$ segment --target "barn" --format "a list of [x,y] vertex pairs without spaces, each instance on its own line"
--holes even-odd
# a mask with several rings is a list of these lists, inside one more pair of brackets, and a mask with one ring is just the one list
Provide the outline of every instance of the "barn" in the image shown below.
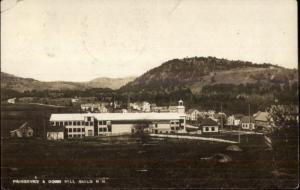
[[17,129],[10,131],[10,136],[14,138],[30,137],[34,136],[33,135],[33,129],[30,127],[29,127],[27,122],[26,122],[23,124]]

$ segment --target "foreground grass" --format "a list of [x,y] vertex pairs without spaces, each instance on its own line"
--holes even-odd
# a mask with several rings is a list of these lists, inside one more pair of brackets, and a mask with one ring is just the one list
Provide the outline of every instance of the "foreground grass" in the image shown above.
[[[261,136],[252,136],[245,140],[240,145],[242,152],[235,152],[225,151],[229,144],[181,140],[160,140],[148,138],[142,142],[139,137],[120,137],[85,140],[67,140],[59,142],[52,142],[39,139],[7,139],[2,141],[2,186],[14,189],[51,189],[60,187],[70,189],[88,187],[93,189],[102,188],[182,188],[283,188],[296,187],[298,183],[298,171],[297,152],[293,151],[298,148],[292,144],[283,144],[281,148],[285,150],[285,154],[278,158],[276,165],[280,170],[289,174],[288,176],[274,177],[270,172],[274,170],[273,155],[270,151],[266,151]],[[105,183],[85,185],[72,185],[68,184],[58,185],[49,185],[45,184],[33,185],[24,184],[20,185],[12,184],[11,179],[93,179],[106,178]],[[201,158],[211,156],[217,153],[223,153],[229,155],[233,161],[229,163],[219,163],[215,161],[202,160]]]

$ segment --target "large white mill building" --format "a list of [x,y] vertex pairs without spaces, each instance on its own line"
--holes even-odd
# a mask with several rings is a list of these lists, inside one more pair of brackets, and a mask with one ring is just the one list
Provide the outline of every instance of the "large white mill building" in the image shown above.
[[76,138],[93,136],[112,135],[125,134],[134,133],[140,130],[147,131],[153,133],[185,133],[186,131],[185,127],[186,121],[185,108],[183,105],[183,101],[180,100],[177,109],[177,113],[153,113],[155,112],[147,113],[76,113],[52,114],[50,118],[50,132],[52,127],[60,127],[64,129],[64,137],[69,138]]

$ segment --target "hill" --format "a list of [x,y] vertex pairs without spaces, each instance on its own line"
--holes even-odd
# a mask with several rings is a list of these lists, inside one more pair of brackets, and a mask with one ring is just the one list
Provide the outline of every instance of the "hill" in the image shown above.
[[282,102],[292,101],[295,102],[298,95],[297,87],[298,79],[298,71],[295,69],[288,69],[270,64],[259,64],[243,61],[234,61],[212,57],[194,57],[192,58],[176,59],[168,61],[156,68],[152,69],[128,84],[120,88],[120,92],[128,95],[133,99],[146,99],[163,104],[175,103],[178,99],[184,99],[187,105],[197,105],[202,108],[213,107],[218,107],[222,103],[241,104],[246,102],[250,102],[259,106],[265,107],[264,104],[271,104],[276,99]]
[[103,78],[97,78],[93,80],[83,83],[85,85],[90,88],[109,88],[114,90],[118,89],[122,86],[123,86],[132,81],[136,78],[135,77],[117,78],[105,78],[101,77]]
[[93,80],[86,82],[68,82],[64,81],[44,82],[40,81],[30,78],[24,78],[16,76],[3,72],[1,72],[1,89],[5,90],[9,90],[16,91],[21,93],[26,91],[30,91],[37,90],[35,91],[52,90],[84,90],[94,88],[104,88],[117,89],[126,84],[134,79],[134,77],[120,78],[97,78]]

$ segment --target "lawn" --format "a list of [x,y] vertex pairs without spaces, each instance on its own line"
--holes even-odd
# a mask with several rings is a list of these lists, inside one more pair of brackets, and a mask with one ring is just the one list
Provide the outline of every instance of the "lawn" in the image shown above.
[[[87,187],[92,189],[103,188],[139,188],[143,187],[150,188],[266,188],[281,188],[296,187],[298,183],[297,145],[290,143],[284,144],[279,148],[285,151],[283,155],[277,155],[276,167],[289,175],[276,177],[270,173],[274,170],[272,151],[265,150],[262,136],[249,136],[248,142],[244,141],[239,145],[243,150],[242,152],[231,152],[226,150],[228,144],[183,140],[160,140],[153,138],[144,138],[142,142],[138,136],[127,136],[123,137],[116,137],[80,140],[66,140],[58,142],[53,142],[40,139],[2,139],[2,186],[14,189],[51,189],[59,187],[66,189],[73,189]],[[82,179],[105,179],[105,183],[80,185],[66,184],[43,184],[33,185],[25,184],[19,185],[10,183],[12,179],[36,179],[71,179],[75,180]],[[232,162],[222,163],[212,160],[204,160],[200,158],[212,156],[217,153],[222,153],[232,157]]]

